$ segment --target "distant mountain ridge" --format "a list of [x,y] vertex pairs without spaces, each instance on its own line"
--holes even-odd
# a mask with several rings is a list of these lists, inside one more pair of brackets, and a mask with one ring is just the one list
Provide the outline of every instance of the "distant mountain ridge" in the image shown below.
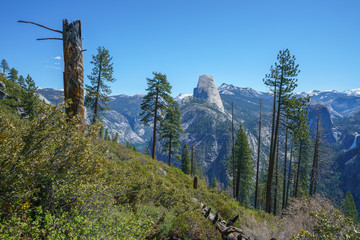
[[[226,183],[226,160],[230,148],[231,116],[231,104],[234,103],[234,117],[236,130],[242,124],[248,136],[249,141],[254,157],[257,153],[257,144],[259,109],[259,100],[263,98],[263,113],[262,142],[263,146],[262,161],[264,161],[270,141],[272,94],[267,92],[262,92],[249,88],[242,88],[229,84],[224,83],[217,87],[224,111],[209,102],[204,98],[197,98],[192,94],[181,94],[174,99],[179,102],[182,115],[182,126],[185,132],[181,139],[183,144],[197,145],[196,152],[199,164],[204,169],[206,177],[211,180],[214,175],[225,187]],[[352,117],[360,112],[360,100],[359,89],[354,89],[343,92],[333,91],[315,91],[297,94],[301,96],[312,94],[311,101],[310,128],[314,130],[316,119],[315,109],[319,109],[326,128],[328,141],[337,146],[337,151],[347,151],[354,141],[356,135],[355,131],[357,124],[351,122]],[[141,124],[139,115],[141,102],[144,95],[140,94],[132,96],[122,95],[111,96],[109,104],[111,111],[105,113],[103,123],[113,135],[119,132],[121,143],[129,142],[136,146],[138,150],[148,146],[151,141],[151,127],[146,127]],[[60,101],[59,95],[62,94],[61,90],[47,89],[38,89],[39,95],[53,104]],[[166,161],[166,156],[161,154],[160,143],[156,158]],[[173,158],[173,163],[178,166],[177,160]]]

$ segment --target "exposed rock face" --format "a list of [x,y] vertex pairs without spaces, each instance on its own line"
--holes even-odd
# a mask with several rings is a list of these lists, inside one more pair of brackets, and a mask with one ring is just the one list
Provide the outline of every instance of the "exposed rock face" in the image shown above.
[[208,102],[215,105],[223,112],[224,112],[224,107],[220,96],[215,82],[213,76],[209,75],[200,75],[198,83],[197,88],[194,88],[194,97],[204,99]]
[[8,98],[8,94],[4,91],[6,90],[6,86],[1,80],[0,82],[0,100]]
[[6,78],[6,74],[1,71],[0,72],[0,76],[4,77],[5,78]]

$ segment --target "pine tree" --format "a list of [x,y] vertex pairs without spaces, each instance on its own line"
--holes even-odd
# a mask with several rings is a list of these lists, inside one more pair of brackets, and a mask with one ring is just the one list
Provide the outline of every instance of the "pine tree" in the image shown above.
[[350,218],[354,221],[357,222],[358,220],[358,212],[356,208],[355,202],[353,196],[349,190],[346,194],[343,205],[343,211],[346,216]]
[[119,141],[119,137],[120,137],[118,132],[116,132],[115,135],[112,140],[114,142],[118,142]]
[[303,193],[307,192],[307,188],[309,184],[309,173],[311,154],[312,151],[311,146],[312,146],[308,123],[308,109],[310,98],[308,97],[300,98],[302,97],[293,97],[287,100],[287,115],[291,121],[290,121],[289,125],[289,129],[292,135],[292,142],[294,149],[297,149],[297,162],[295,167],[296,171],[294,181],[293,196],[297,197],[299,192]]
[[285,107],[286,99],[290,98],[292,94],[292,91],[296,88],[297,84],[297,76],[300,71],[295,63],[295,56],[291,56],[290,51],[287,49],[283,50],[280,50],[277,58],[278,62],[276,62],[274,66],[271,66],[270,72],[271,73],[265,76],[264,82],[274,93],[273,118],[269,160],[268,177],[267,187],[266,202],[266,210],[269,214],[271,211],[271,190],[274,167],[276,149],[277,139],[279,134],[280,122],[280,116],[283,111]]
[[191,169],[190,162],[190,153],[187,144],[184,144],[182,151],[181,158],[181,170],[186,174],[190,174],[190,167]]
[[25,80],[25,84],[23,94],[24,112],[22,115],[23,117],[27,117],[31,120],[33,120],[35,118],[36,114],[37,98],[36,93],[37,88],[34,81],[30,76],[28,74]]
[[310,195],[311,197],[316,194],[316,188],[318,180],[318,167],[319,159],[320,131],[320,124],[319,109],[317,112],[317,120],[316,129],[315,142],[314,151],[313,164],[311,174],[310,191]]
[[[235,176],[231,176],[236,178],[236,199],[244,205],[248,205],[249,201],[249,196],[252,183],[252,179],[254,175],[254,164],[251,153],[251,149],[250,149],[247,137],[241,125],[240,126],[236,138],[234,153],[235,151],[235,163],[228,164],[230,167],[234,165],[235,167]],[[232,173],[232,169],[228,172]]]
[[158,122],[162,120],[164,112],[165,112],[167,107],[170,100],[171,86],[167,80],[166,75],[159,73],[153,72],[154,77],[153,79],[147,78],[147,95],[143,99],[141,106],[141,111],[140,116],[142,117],[141,121],[144,125],[148,126],[152,119],[153,125],[152,152],[152,158],[155,159],[156,142],[157,126]]
[[163,152],[168,152],[168,165],[171,166],[171,160],[172,154],[174,154],[178,152],[178,148],[180,145],[179,140],[180,134],[184,132],[183,131],[181,127],[181,112],[180,112],[178,103],[170,97],[170,101],[168,106],[166,110],[166,114],[164,119],[161,123],[160,130],[160,138],[161,140],[165,140],[165,142],[163,146]]
[[105,82],[114,82],[116,78],[113,78],[113,67],[112,58],[107,50],[103,47],[98,47],[96,56],[92,55],[92,60],[90,63],[94,65],[91,75],[88,75],[91,85],[86,85],[85,90],[86,88],[87,93],[85,99],[85,105],[91,110],[92,116],[92,122],[94,125],[99,117],[99,112],[103,111],[107,109],[107,103],[109,100],[108,95],[110,95],[111,91],[110,87]]
[[104,127],[105,126],[101,125],[99,131],[99,138],[102,139],[104,138]]
[[22,88],[24,89],[26,87],[25,84],[25,78],[21,75],[20,75],[17,81],[18,85]]
[[0,68],[2,69],[2,72],[6,74],[6,71],[9,71],[10,69],[8,64],[6,60],[4,59],[3,58],[0,64]]
[[211,186],[210,187],[214,189],[217,189],[218,187],[218,181],[215,176],[214,174],[211,184]]
[[13,82],[17,82],[18,80],[18,72],[15,68],[11,68],[8,75],[7,79]]
[[110,140],[110,135],[108,129],[105,130],[104,140],[110,141],[111,139]]
[[261,131],[262,111],[262,99],[260,99],[260,104],[259,121],[259,128],[258,145],[258,153],[257,157],[256,174],[256,178],[255,193],[254,208],[257,209],[258,202],[258,198],[259,178],[259,168],[260,164],[261,148]]

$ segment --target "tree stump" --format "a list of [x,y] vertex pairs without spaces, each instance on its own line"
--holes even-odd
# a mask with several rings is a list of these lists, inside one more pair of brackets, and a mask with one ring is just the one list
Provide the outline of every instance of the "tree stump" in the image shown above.
[[201,212],[204,216],[206,219],[210,220],[215,227],[221,234],[223,239],[228,240],[238,240],[240,239],[245,240],[249,240],[249,238],[245,237],[245,236],[242,230],[233,226],[231,226],[235,223],[239,216],[236,216],[227,222],[221,219],[221,217],[217,212],[215,216],[211,213],[211,208],[208,208],[204,205],[198,200],[194,199],[195,202],[199,202],[201,205]]
[[193,182],[193,188],[196,189],[197,189],[198,179],[195,175]]
[[81,21],[79,20],[70,23],[65,19],[63,22],[63,41],[64,63],[64,96],[66,102],[71,102],[69,106],[67,107],[66,112],[68,116],[79,115],[81,119],[84,119],[84,89],[83,85],[84,81],[83,58],[81,26]]

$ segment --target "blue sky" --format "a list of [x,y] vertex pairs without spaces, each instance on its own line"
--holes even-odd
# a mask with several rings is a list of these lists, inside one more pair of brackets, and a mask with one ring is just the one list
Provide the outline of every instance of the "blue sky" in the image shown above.
[[250,87],[262,91],[268,91],[261,80],[276,60],[276,55],[280,49],[288,48],[295,55],[300,66],[299,85],[295,92],[315,90],[337,90],[341,91],[360,87],[360,1],[337,0],[285,1],[268,0],[264,1],[216,0],[184,0],[72,1],[6,1],[1,2],[0,27],[0,59],[6,59],[11,67],[15,67],[23,75],[30,74],[39,87],[63,88],[62,74],[63,66],[61,41],[35,41],[38,37],[60,37],[58,33],[52,32],[32,25],[17,23],[17,20],[33,21],[61,31],[62,19],[81,20],[82,24],[84,55],[85,76],[90,74],[92,68],[90,61],[98,46],[105,46],[113,57],[116,82],[111,84],[114,95],[145,93],[146,77],[152,77],[152,70],[166,74],[173,88],[173,95],[192,92],[200,75],[205,74],[213,75],[217,84],[227,83],[242,87]]

